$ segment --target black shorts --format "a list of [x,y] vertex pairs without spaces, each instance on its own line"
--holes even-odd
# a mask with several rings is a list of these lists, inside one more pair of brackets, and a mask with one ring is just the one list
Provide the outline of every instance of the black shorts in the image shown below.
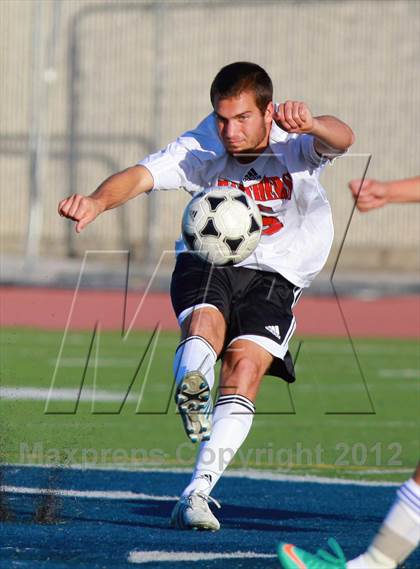
[[192,253],[182,253],[178,255],[171,283],[171,300],[180,325],[193,310],[205,305],[215,307],[223,314],[227,327],[224,350],[236,339],[248,339],[260,345],[275,357],[267,373],[284,379],[289,382],[296,381],[293,363],[288,346],[296,325],[292,310],[301,294],[302,290],[277,273],[238,267],[217,267],[202,261]]

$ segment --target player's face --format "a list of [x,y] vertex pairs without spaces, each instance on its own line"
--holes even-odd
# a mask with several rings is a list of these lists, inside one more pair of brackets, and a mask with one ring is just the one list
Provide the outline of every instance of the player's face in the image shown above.
[[238,96],[220,99],[216,99],[214,103],[214,110],[216,114],[218,129],[224,145],[226,149],[229,153],[245,160],[252,161],[255,157],[240,156],[245,154],[260,153],[268,146],[269,136],[272,122],[273,110],[273,104],[270,102],[264,114],[261,111],[256,104],[254,92],[249,91],[244,91]]

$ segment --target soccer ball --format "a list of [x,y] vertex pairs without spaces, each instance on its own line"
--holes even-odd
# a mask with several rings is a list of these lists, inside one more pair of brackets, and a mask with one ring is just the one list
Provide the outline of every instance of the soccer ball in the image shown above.
[[196,252],[199,257],[208,262],[217,265],[235,264],[247,258],[256,248],[260,239],[262,228],[262,220],[258,207],[254,201],[239,189],[227,187],[212,187],[199,192],[189,203],[184,212],[182,222],[182,232],[183,238],[189,250]]

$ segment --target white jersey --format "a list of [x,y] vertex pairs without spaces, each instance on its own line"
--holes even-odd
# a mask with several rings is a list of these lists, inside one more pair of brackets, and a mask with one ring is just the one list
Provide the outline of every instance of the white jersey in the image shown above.
[[[258,205],[263,219],[263,230],[260,242],[254,253],[236,266],[277,272],[299,287],[307,287],[322,268],[328,256],[333,238],[333,228],[331,212],[325,191],[320,184],[319,175],[325,163],[325,159],[321,158],[314,149],[313,137],[309,135],[290,135],[281,129],[273,122],[271,130],[269,147],[251,163],[243,164],[226,152],[217,130],[215,115],[211,114],[202,121],[195,130],[186,132],[163,150],[147,157],[140,163],[149,169],[154,179],[154,190],[166,190],[183,188],[193,195],[204,187],[217,186],[231,186],[240,188],[253,198]],[[177,252],[184,251],[186,247],[181,238],[177,243]]]

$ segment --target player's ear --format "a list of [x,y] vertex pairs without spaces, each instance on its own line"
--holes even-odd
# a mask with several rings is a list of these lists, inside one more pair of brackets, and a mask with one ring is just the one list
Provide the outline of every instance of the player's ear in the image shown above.
[[264,116],[266,122],[271,122],[273,119],[274,109],[274,105],[272,101],[269,103],[268,103]]

